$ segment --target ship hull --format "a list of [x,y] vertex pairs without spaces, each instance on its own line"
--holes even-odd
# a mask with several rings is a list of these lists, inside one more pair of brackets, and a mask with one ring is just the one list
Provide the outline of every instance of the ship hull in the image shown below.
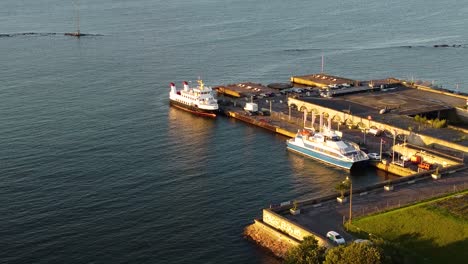
[[363,163],[361,162],[356,162],[340,160],[326,155],[315,151],[310,150],[306,148],[287,142],[287,147],[289,150],[294,152],[311,158],[316,159],[335,166],[349,170],[357,163]]
[[208,117],[212,117],[212,118],[216,117],[219,111],[217,110],[207,110],[199,108],[195,106],[187,105],[177,101],[171,100],[170,101],[170,105],[188,112],[192,113],[196,115]]

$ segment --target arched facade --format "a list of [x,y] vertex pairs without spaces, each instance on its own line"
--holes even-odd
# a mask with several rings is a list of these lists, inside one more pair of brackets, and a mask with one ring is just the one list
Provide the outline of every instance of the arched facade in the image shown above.
[[368,129],[372,127],[382,130],[386,134],[390,133],[394,135],[405,135],[409,142],[419,145],[424,144],[428,145],[434,143],[439,144],[468,153],[468,148],[464,146],[451,142],[428,136],[415,133],[406,129],[403,129],[379,122],[347,113],[328,108],[308,102],[302,101],[295,98],[288,98],[288,106],[295,106],[299,109],[305,110],[309,113],[314,113],[318,116],[320,112],[324,114],[324,121],[328,120],[328,116],[332,117],[333,122],[340,122],[349,127],[364,129]]

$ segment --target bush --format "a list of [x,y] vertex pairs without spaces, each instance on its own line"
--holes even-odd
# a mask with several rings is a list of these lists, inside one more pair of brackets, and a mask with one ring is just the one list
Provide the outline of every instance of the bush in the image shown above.
[[424,117],[417,115],[414,118],[415,121],[421,123],[425,124],[428,123],[433,127],[436,128],[442,128],[446,126],[446,120],[444,119],[441,120],[437,118],[435,119],[429,119],[429,120],[425,117]]
[[380,248],[369,243],[352,243],[345,246],[339,246],[331,249],[327,252],[324,264],[341,264],[354,263],[367,264],[365,263],[374,264],[378,264],[383,263],[384,256],[382,251]]
[[326,248],[318,245],[318,241],[314,237],[310,236],[304,238],[303,242],[298,246],[290,250],[286,256],[284,263],[287,264],[310,264],[321,263],[324,261]]
[[433,127],[436,128],[441,128],[446,126],[446,120],[442,119],[443,120],[435,119],[433,122]]
[[341,196],[339,197],[343,198],[344,196],[344,192],[348,190],[350,188],[350,184],[349,180],[345,180],[345,181],[338,183],[335,187],[336,190],[339,191]]

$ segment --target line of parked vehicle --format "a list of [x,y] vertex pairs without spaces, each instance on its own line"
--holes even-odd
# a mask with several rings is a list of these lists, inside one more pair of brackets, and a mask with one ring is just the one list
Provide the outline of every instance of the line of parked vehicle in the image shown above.
[[[346,242],[344,238],[340,234],[335,231],[328,231],[326,235],[327,239],[329,239],[333,244],[338,245],[344,245]],[[357,243],[367,243],[371,244],[373,243],[369,240],[365,239],[357,239],[352,242]]]

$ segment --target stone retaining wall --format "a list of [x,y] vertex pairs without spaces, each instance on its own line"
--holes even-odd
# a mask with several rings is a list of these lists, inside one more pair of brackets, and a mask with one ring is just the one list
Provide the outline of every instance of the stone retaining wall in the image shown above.
[[280,215],[269,209],[263,209],[263,219],[262,217],[263,222],[276,229],[300,241],[304,240],[304,237],[310,236],[314,236],[318,240],[318,244],[322,246],[329,247],[330,246],[326,239],[321,237],[307,229],[295,223]]

